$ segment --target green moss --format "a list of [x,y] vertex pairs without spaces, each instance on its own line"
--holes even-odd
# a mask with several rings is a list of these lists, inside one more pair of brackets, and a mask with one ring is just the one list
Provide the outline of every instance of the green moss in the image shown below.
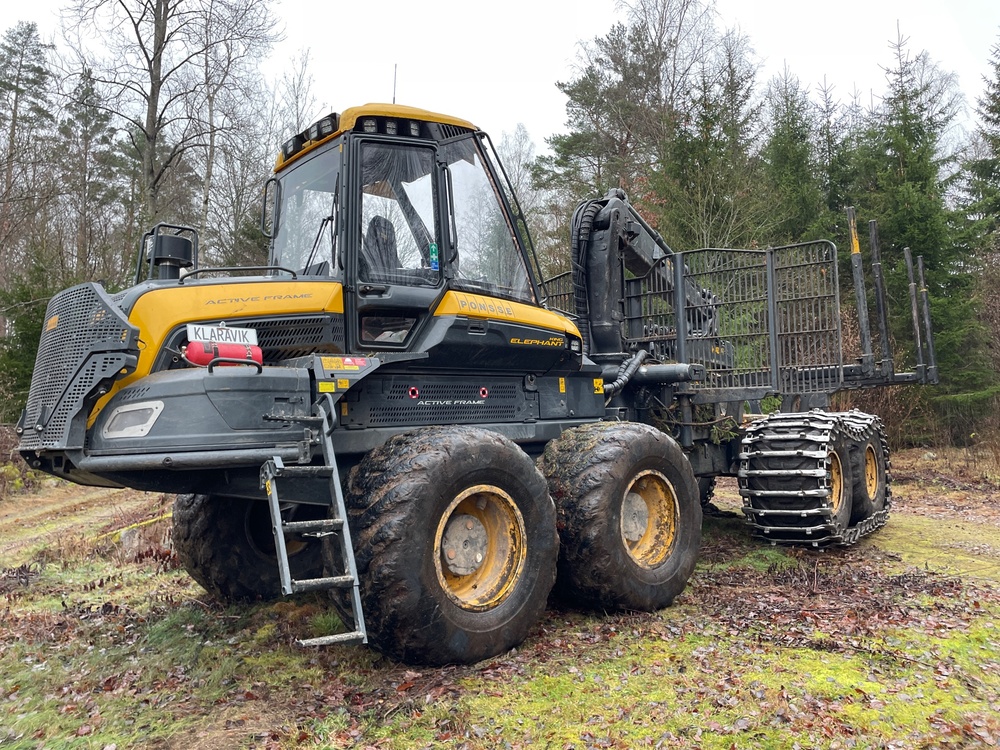
[[906,567],[922,568],[949,575],[954,575],[986,581],[1000,581],[1000,527],[954,520],[937,519],[894,512],[889,523],[872,538],[872,543],[881,549],[890,550],[899,556]]

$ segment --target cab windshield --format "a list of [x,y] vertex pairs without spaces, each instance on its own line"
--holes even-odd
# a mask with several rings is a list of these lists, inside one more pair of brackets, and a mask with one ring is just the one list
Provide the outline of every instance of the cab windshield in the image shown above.
[[338,256],[337,246],[339,205],[341,198],[340,154],[337,150],[329,149],[297,165],[282,176],[278,193],[277,224],[273,242],[272,263],[305,274],[341,276],[343,265]]
[[446,251],[439,242],[440,224],[436,217],[435,153],[431,148],[366,141],[362,149],[361,247],[359,273],[361,282],[418,285],[437,285],[443,267],[449,265],[452,288],[529,301],[533,299],[528,274],[497,189],[475,139],[471,136],[442,144],[436,156],[447,165],[450,246]]
[[[356,267],[361,284],[438,287],[447,276],[451,288],[529,302],[535,301],[524,257],[509,220],[503,196],[479,141],[472,134],[434,146],[424,142],[413,144],[366,139],[359,144],[360,170],[342,170],[342,149],[330,147],[295,165],[280,177],[272,262],[300,273],[343,278],[346,262],[345,238],[357,237]],[[356,233],[341,225],[347,220],[358,223]],[[347,175],[358,175],[360,184],[348,185]]]
[[531,302],[534,298],[525,263],[502,203],[501,192],[486,167],[485,160],[476,140],[471,136],[442,145],[441,152],[448,166],[453,216],[454,245],[452,249],[452,264],[455,274],[452,287]]

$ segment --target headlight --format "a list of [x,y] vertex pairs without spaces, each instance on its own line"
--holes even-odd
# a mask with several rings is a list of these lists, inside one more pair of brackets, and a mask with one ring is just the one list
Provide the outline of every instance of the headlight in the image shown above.
[[102,431],[103,437],[107,439],[141,437],[148,434],[164,407],[163,401],[150,401],[123,405],[115,408],[106,423]]

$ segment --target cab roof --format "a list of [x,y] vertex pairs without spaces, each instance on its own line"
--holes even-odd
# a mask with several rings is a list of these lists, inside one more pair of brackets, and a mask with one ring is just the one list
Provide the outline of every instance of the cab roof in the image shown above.
[[345,109],[341,114],[332,113],[322,118],[288,140],[283,144],[278,156],[274,171],[278,172],[296,159],[344,133],[355,129],[360,121],[370,117],[427,122],[448,125],[472,131],[479,130],[472,123],[463,119],[410,106],[381,103],[370,103]]

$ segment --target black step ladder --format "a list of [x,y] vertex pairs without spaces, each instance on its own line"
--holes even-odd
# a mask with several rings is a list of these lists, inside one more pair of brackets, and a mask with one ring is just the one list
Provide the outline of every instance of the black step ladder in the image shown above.
[[[348,599],[353,620],[353,631],[297,641],[299,646],[321,646],[345,643],[368,643],[360,597],[358,576],[342,490],[331,437],[334,402],[327,393],[326,399],[316,406],[317,416],[302,418],[288,418],[288,421],[300,421],[318,424],[321,430],[320,437],[325,465],[297,466],[285,466],[281,458],[276,456],[261,467],[261,487],[267,492],[282,592],[285,596],[303,592],[341,588],[350,590]],[[292,579],[285,538],[291,533],[318,538],[333,537],[342,559],[344,575],[298,580]],[[295,479],[328,478],[332,512],[328,518],[302,521],[284,521],[281,517],[278,480],[284,478]]]

